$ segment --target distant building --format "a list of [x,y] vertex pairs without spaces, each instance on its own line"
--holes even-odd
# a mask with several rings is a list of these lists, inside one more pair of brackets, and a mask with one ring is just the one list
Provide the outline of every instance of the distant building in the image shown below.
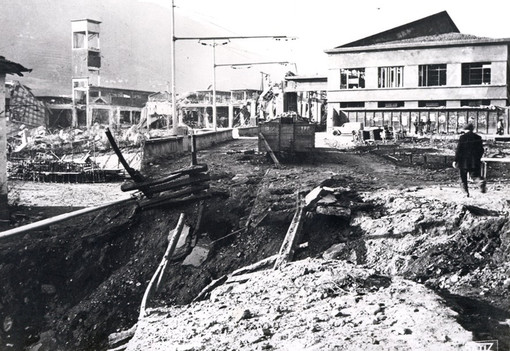
[[284,111],[289,112],[294,111],[299,115],[307,118],[312,122],[319,124],[325,123],[325,111],[327,100],[327,76],[304,76],[288,75],[285,77],[284,98]]
[[10,61],[1,56],[0,57],[0,134],[0,227],[6,225],[9,219],[8,204],[7,170],[7,150],[6,123],[6,108],[5,104],[6,100],[5,91],[5,79],[7,74],[15,74],[22,76],[24,72],[30,72],[31,70],[24,67],[20,64]]
[[24,125],[29,128],[32,128],[46,125],[49,112],[44,103],[40,99],[36,98],[30,89],[16,81],[11,81],[5,83],[6,91],[6,116],[10,123],[10,127],[15,128],[20,125]]
[[[69,108],[71,112],[71,126],[76,127],[89,127],[95,123],[121,126],[127,124],[137,124],[140,120],[141,111],[148,99],[153,92],[101,86],[100,72],[101,66],[100,35],[100,22],[92,19],[72,20],[72,98],[71,105],[58,103],[49,105],[50,109],[66,116],[65,120],[69,119]],[[61,125],[63,121],[59,119]]]
[[[250,89],[239,89],[241,90],[221,91],[216,91],[216,103],[218,127],[235,127],[252,125],[256,125],[256,108],[257,100],[260,94],[260,90]],[[183,122],[188,125],[195,128],[206,128],[213,127],[212,122],[213,94],[213,90],[205,90],[186,93],[178,100],[178,107],[181,112]]]
[[508,105],[510,90],[508,68],[510,64],[509,49],[510,39],[491,39],[462,34],[445,11],[326,51],[329,57],[328,84],[328,130],[345,122],[361,122],[368,126],[388,126],[409,132],[421,132],[416,128],[425,125],[430,132],[441,133],[456,133],[466,122],[472,122],[479,133],[495,133],[497,120],[504,119],[506,133],[508,133]]

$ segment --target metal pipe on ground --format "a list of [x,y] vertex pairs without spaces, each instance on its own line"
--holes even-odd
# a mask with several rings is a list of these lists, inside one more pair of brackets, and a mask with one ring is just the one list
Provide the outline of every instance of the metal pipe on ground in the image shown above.
[[134,198],[128,198],[113,202],[93,207],[90,207],[56,216],[22,226],[11,229],[6,231],[0,232],[0,240],[12,237],[16,235],[25,234],[31,231],[45,228],[51,225],[83,215],[89,213],[103,209],[114,205],[131,202],[132,201],[138,201]]

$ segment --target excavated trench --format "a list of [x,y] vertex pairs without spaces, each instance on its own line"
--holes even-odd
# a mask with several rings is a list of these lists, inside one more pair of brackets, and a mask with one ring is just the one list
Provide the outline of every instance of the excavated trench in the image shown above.
[[[265,167],[258,167],[247,176],[219,172],[211,175],[214,182],[225,182],[230,189],[230,197],[226,199],[215,198],[205,201],[202,210],[199,203],[169,208],[159,208],[141,211],[136,205],[120,205],[36,232],[0,244],[0,349],[25,350],[104,350],[108,348],[108,335],[131,327],[136,323],[143,294],[166,248],[168,234],[175,227],[180,213],[185,213],[189,236],[174,255],[166,271],[163,286],[149,301],[148,307],[190,303],[208,283],[237,269],[278,253],[294,211],[296,191],[307,192],[317,185],[317,180],[299,181],[303,174],[288,174],[284,170],[267,172]],[[457,219],[451,223],[433,213],[423,213],[412,223],[414,209],[394,208],[395,200],[367,198],[352,190],[345,202],[351,204],[352,218],[321,215],[312,211],[307,213],[303,229],[303,241],[309,244],[297,252],[296,259],[319,257],[342,259],[373,268],[382,275],[401,275],[422,283],[437,291],[457,313],[459,323],[472,332],[475,340],[499,339],[499,350],[510,350],[509,327],[503,321],[510,319],[508,308],[508,290],[500,281],[502,276],[495,273],[509,255],[508,218],[505,214],[479,211],[475,208],[443,207],[443,213]],[[333,177],[321,185],[332,187],[354,182],[348,177]],[[181,263],[192,254],[195,244],[203,249],[196,265]],[[228,235],[245,226],[250,229]],[[486,276],[480,275],[484,269],[489,271]]]

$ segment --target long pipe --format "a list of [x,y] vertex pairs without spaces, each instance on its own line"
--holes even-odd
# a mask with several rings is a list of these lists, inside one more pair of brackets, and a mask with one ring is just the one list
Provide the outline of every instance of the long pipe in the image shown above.
[[[161,261],[153,275],[144,293],[141,304],[138,319],[139,321],[145,317],[146,305],[150,294],[153,289],[156,282],[157,278],[161,279],[164,272],[166,266],[166,262],[171,255],[176,245],[184,224],[185,214],[181,213],[176,227],[174,230],[174,234],[168,245],[162,260]],[[159,284],[159,279],[157,283]]]
[[117,204],[126,203],[132,201],[137,201],[133,198],[128,198],[113,202],[93,207],[90,207],[68,213],[63,214],[32,223],[22,226],[11,229],[6,231],[0,232],[0,240],[20,234],[24,234],[30,231],[44,228],[49,226],[84,214],[89,213],[103,209]]

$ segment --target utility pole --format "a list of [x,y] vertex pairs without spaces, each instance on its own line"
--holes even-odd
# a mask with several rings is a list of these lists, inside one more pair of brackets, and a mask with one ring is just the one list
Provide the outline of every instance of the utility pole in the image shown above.
[[[289,38],[286,36],[281,35],[273,36],[224,36],[202,37],[176,37],[175,34],[174,0],[171,0],[171,32],[172,42],[171,46],[172,56],[171,64],[172,84],[172,101],[173,123],[173,134],[177,135],[177,125],[178,121],[175,94],[175,42],[179,40],[196,40],[203,45],[211,45],[213,49],[213,118],[214,130],[217,130],[216,96],[216,71],[215,73],[216,65],[216,53],[215,48],[218,44],[215,42],[218,40],[228,40],[220,45],[226,45],[230,40],[239,39],[259,39],[290,40],[294,40],[297,38]],[[204,41],[212,41],[212,45],[204,43]]]
[[[213,105],[212,109],[213,115],[213,121],[214,129],[216,132],[217,128],[216,89],[216,67],[219,66],[216,62],[216,46],[220,45],[224,45],[229,44],[230,40],[241,39],[263,39],[286,40],[295,40],[295,38],[289,38],[286,36],[219,36],[217,37],[174,37],[174,41],[181,40],[197,40],[200,44],[208,46],[212,46],[213,50],[213,82],[212,86],[213,90]],[[216,42],[218,40],[228,40],[220,44]],[[212,41],[212,44],[208,44],[203,41]],[[231,66],[234,64],[228,64]]]
[[[171,84],[172,106],[172,134],[177,135],[178,127],[177,129],[178,121],[176,102],[176,81],[175,74],[176,76],[175,61],[175,43],[176,39],[175,34],[175,29],[174,6],[174,0],[171,0],[171,38],[172,36],[171,45],[171,73],[172,79]],[[167,129],[169,129],[170,124],[168,119],[167,122]]]

